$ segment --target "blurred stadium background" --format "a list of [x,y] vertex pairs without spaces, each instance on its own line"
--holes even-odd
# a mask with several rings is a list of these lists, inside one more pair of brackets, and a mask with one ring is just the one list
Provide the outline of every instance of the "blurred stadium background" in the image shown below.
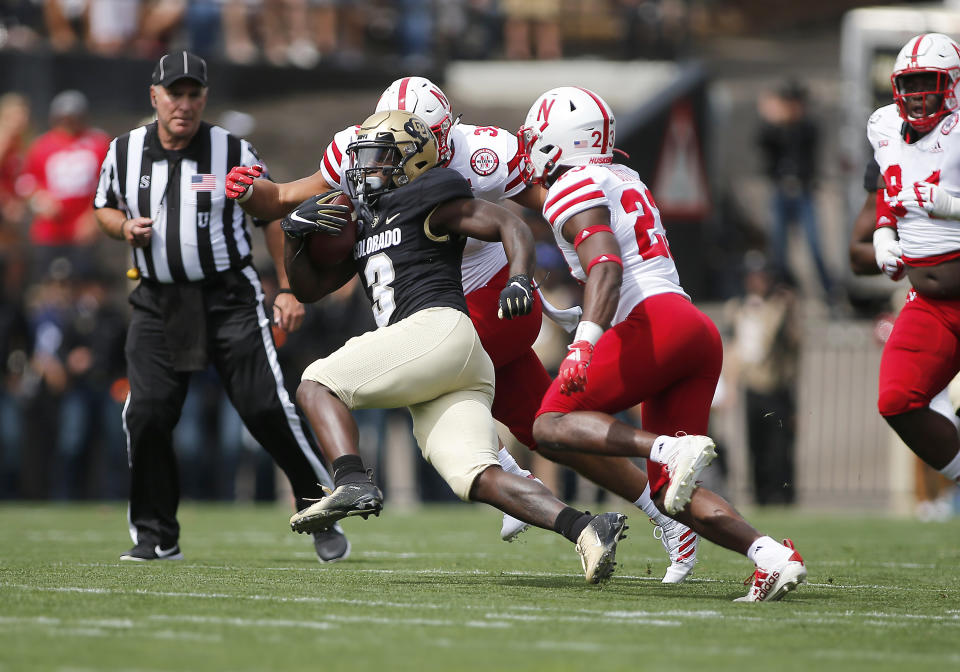
[[[889,74],[894,54],[911,35],[929,30],[960,36],[960,3],[862,2],[847,0],[562,0],[542,3],[546,13],[527,37],[520,27],[532,4],[507,0],[358,0],[354,2],[122,0],[30,0],[0,5],[0,94],[18,93],[30,106],[30,125],[19,139],[21,150],[48,127],[47,107],[58,92],[76,88],[90,99],[90,122],[114,137],[149,117],[148,83],[154,62],[167,49],[188,48],[208,58],[211,86],[206,118],[250,139],[280,182],[313,173],[331,134],[368,116],[382,90],[397,77],[418,73],[440,84],[465,122],[518,129],[532,100],[553,85],[582,85],[605,96],[618,117],[618,143],[657,198],[684,286],[728,336],[724,304],[742,293],[748,251],[765,251],[770,229],[770,187],[756,140],[759,101],[789,83],[802,85],[821,135],[817,161],[816,200],[825,261],[839,288],[825,293],[798,230],[789,248],[802,324],[796,382],[794,477],[782,502],[821,510],[842,507],[932,517],[917,501],[931,499],[926,475],[876,413],[876,379],[884,328],[905,289],[882,278],[854,278],[846,254],[853,220],[863,201],[862,174],[868,155],[864,125],[871,110],[889,101]],[[124,385],[122,345],[127,292],[125,248],[100,235],[90,248],[96,267],[82,274],[62,263],[31,273],[30,209],[0,221],[0,353],[4,376],[0,395],[0,499],[125,499],[125,452],[119,421]],[[212,373],[197,376],[176,434],[185,498],[200,500],[273,500],[287,496],[265,452],[250,444]],[[361,417],[364,446],[393,506],[452,497],[419,458],[402,412],[368,412]],[[726,457],[713,471],[710,484],[740,506],[756,503],[741,387],[730,383],[719,391],[712,430]],[[281,350],[288,384],[294,388],[302,366],[357,329],[351,296],[312,305],[305,330],[286,338]],[[586,502],[603,496],[582,481],[526,455],[522,448],[513,452],[567,498]],[[578,299],[545,243],[538,275],[561,306]],[[549,369],[562,358],[565,338],[545,322],[540,352]],[[937,517],[952,514],[954,491],[942,491]],[[77,367],[75,348],[85,348],[94,366]],[[257,266],[269,276],[269,258],[260,248]],[[10,202],[29,197],[13,188],[2,196]],[[50,327],[61,334],[50,346]]]

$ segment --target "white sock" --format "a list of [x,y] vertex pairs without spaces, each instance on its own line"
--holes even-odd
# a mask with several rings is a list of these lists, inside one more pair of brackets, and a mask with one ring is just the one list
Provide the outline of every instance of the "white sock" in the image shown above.
[[633,503],[639,508],[651,519],[658,524],[661,524],[660,519],[667,517],[659,511],[653,502],[650,495],[650,490],[649,483],[647,483],[639,499]]
[[955,481],[960,482],[960,451],[946,466],[938,471],[948,478]]
[[507,451],[505,447],[501,447],[498,452],[498,459],[500,464],[504,471],[526,478],[531,476],[531,472],[520,467],[511,454]]
[[762,536],[753,542],[747,552],[747,557],[756,565],[760,567],[769,567],[789,558],[793,551],[787,547],[768,536]]
[[650,460],[657,463],[663,464],[667,464],[668,455],[672,454],[676,437],[661,435],[656,438],[650,452]]

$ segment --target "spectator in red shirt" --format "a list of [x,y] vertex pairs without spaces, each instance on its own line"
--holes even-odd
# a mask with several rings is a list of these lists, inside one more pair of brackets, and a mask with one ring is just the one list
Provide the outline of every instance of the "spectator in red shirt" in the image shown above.
[[92,212],[92,202],[97,186],[100,166],[107,152],[110,139],[104,132],[90,127],[87,121],[87,99],[80,91],[68,90],[60,93],[52,100],[49,113],[51,129],[36,139],[27,152],[23,172],[17,182],[17,193],[27,199],[33,216],[30,232],[34,278],[42,277],[53,260],[59,257],[67,258],[75,271],[84,271],[93,261],[92,246],[97,239],[98,228]]

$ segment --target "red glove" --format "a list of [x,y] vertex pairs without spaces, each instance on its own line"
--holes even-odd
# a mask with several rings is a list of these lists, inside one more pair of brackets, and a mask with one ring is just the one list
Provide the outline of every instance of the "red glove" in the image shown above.
[[233,167],[226,177],[225,186],[225,191],[227,198],[238,200],[240,202],[247,200],[252,192],[252,187],[254,179],[261,177],[263,173],[263,166],[259,165],[252,166],[239,166]]
[[585,388],[588,366],[591,360],[594,348],[593,344],[586,340],[579,340],[568,346],[569,353],[565,359],[561,362],[558,373],[558,377],[561,381],[560,388],[561,393],[568,395]]

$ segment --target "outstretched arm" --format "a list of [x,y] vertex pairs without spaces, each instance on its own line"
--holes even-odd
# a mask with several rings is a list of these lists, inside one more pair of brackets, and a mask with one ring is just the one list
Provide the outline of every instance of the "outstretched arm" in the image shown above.
[[257,170],[258,166],[249,167],[237,166],[232,169],[227,177],[225,190],[228,198],[236,199],[245,212],[259,219],[270,220],[283,218],[303,201],[313,195],[327,192],[333,190],[319,170],[310,176],[289,183],[278,183],[258,178],[263,169]]

